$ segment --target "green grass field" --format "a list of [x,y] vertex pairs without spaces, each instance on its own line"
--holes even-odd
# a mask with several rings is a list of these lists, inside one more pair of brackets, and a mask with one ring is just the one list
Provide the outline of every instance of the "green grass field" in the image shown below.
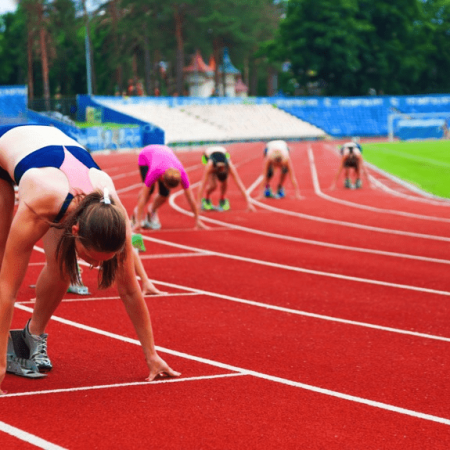
[[363,145],[363,155],[365,160],[381,169],[415,185],[423,190],[438,196],[443,197],[450,198],[450,140],[426,140],[426,141],[367,143]]

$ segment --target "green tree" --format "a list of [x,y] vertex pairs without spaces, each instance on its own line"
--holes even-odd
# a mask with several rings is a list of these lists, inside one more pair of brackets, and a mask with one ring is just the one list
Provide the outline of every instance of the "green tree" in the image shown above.
[[450,49],[448,44],[450,36],[450,0],[425,0],[421,3],[424,17],[421,36],[421,44],[426,55],[426,60],[425,69],[422,73],[421,80],[421,91],[427,93],[450,92],[450,77],[448,76],[450,69]]
[[26,70],[27,62],[25,48],[26,50],[26,35],[23,31],[26,27],[25,17],[21,11],[16,13],[9,13],[0,17],[0,59],[2,62],[2,67],[0,73],[0,85],[5,85],[26,84]]
[[53,56],[53,48],[48,46],[51,44],[48,32],[49,22],[49,11],[52,5],[45,0],[21,0],[19,5],[24,9],[27,21],[28,37],[28,44],[27,48],[28,56],[28,70],[29,96],[32,100],[34,96],[34,86],[33,82],[34,76],[32,64],[33,58],[33,53],[38,53],[40,57],[40,62],[42,73],[43,96],[49,106],[50,95],[49,74],[49,47]]
[[73,0],[53,0],[49,30],[54,44],[55,54],[55,62],[50,69],[50,78],[53,94],[57,93],[63,96],[73,96],[77,94],[86,92],[85,48],[84,35],[84,26],[83,19],[77,13]]
[[394,3],[386,0],[373,1],[369,0],[290,0],[287,5],[286,18],[281,22],[279,35],[273,45],[268,47],[272,58],[276,58],[275,49],[279,50],[279,61],[290,60],[293,79],[301,86],[305,87],[313,82],[320,83],[325,87],[325,93],[332,95],[366,95],[369,86],[385,93],[398,93],[412,89],[419,78],[423,65],[423,52],[417,52],[415,45],[419,44],[421,35],[420,30],[421,11],[418,0],[398,0]]

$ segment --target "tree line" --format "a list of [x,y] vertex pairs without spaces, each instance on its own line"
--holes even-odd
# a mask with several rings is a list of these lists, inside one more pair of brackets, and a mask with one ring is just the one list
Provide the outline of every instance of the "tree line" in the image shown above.
[[243,80],[249,88],[249,95],[268,96],[278,93],[286,95],[339,95],[348,96],[374,94],[398,95],[450,92],[450,49],[447,44],[450,33],[450,0],[273,0],[169,0],[165,2],[153,0],[92,0],[88,6],[85,0],[19,0],[18,11],[0,16],[0,85],[27,84],[30,99],[72,96],[90,92],[99,95],[127,95],[132,84],[134,94],[153,95],[187,95],[183,69],[198,49],[208,63],[210,55],[216,60],[215,83],[221,83],[219,70],[224,47],[228,48],[233,63],[241,72]]

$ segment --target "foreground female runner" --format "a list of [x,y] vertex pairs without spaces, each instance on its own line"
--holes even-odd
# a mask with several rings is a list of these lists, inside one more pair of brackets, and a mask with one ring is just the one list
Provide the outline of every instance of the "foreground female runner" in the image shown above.
[[[47,336],[45,329],[52,315],[60,303],[70,284],[79,281],[77,258],[81,258],[93,267],[99,267],[99,288],[106,288],[116,281],[120,297],[131,320],[141,343],[149,370],[148,382],[160,374],[179,376],[156,352],[149,313],[135,274],[130,223],[125,209],[118,198],[111,178],[97,166],[88,152],[74,140],[55,127],[36,125],[0,126],[0,374],[0,386],[5,376],[7,344],[17,294],[25,276],[34,245],[42,238],[45,252],[46,263],[39,276],[36,287],[36,301],[31,319],[24,328],[23,337],[30,349],[30,356],[42,371],[49,371],[53,367],[47,354]],[[14,216],[14,183],[18,184],[19,202],[17,211]]]

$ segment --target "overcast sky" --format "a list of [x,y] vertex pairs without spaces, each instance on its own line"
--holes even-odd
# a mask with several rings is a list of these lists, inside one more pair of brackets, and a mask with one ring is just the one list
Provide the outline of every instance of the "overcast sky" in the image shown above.
[[[0,0],[0,15],[5,13],[8,12],[15,12],[17,8],[17,0]],[[99,5],[103,3],[104,0],[87,0],[86,4],[87,6],[88,11],[92,10]]]
[[15,11],[17,7],[17,3],[16,0],[0,0],[0,14],[3,14],[7,12],[13,12]]

